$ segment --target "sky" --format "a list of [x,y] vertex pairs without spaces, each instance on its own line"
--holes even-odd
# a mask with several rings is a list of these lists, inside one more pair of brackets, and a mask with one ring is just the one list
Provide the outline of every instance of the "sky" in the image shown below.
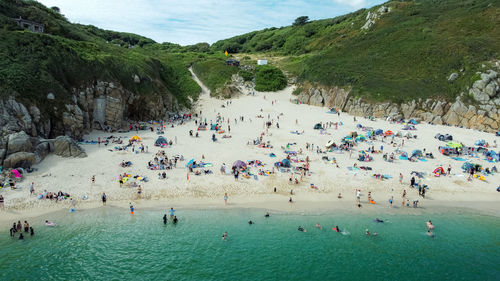
[[48,7],[57,6],[66,17],[73,23],[90,24],[103,29],[134,33],[145,36],[159,42],[169,42],[186,45],[202,42],[213,43],[219,40],[253,31],[271,27],[289,26],[298,16],[308,16],[312,20],[317,19],[330,18],[386,2],[385,0],[242,0],[37,0]]

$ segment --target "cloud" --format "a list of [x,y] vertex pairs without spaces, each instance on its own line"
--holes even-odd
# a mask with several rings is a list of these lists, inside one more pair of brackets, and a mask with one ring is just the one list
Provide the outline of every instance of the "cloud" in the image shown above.
[[367,1],[365,0],[333,0],[337,3],[343,5],[348,5],[352,7],[359,8],[364,7],[367,5]]
[[[216,41],[255,30],[271,27],[289,26],[297,16],[307,15],[312,19],[330,18],[350,12],[367,4],[366,0],[317,0],[313,1],[303,0],[203,0],[98,0],[38,0],[46,6],[58,6],[63,14],[72,22],[84,24],[91,24],[104,29],[135,33],[151,38],[159,42],[169,42],[178,43],[183,45],[204,42],[212,43]],[[369,0],[375,2],[382,3],[383,0]]]

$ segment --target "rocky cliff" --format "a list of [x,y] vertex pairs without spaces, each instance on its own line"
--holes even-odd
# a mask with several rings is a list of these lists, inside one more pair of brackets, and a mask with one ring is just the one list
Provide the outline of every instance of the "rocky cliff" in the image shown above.
[[493,70],[489,70],[478,74],[479,79],[468,89],[468,94],[463,93],[452,102],[434,99],[420,99],[401,104],[397,104],[389,102],[375,103],[367,101],[362,98],[354,97],[350,88],[334,87],[327,87],[315,85],[301,85],[296,101],[302,103],[318,106],[337,107],[343,111],[356,116],[372,116],[376,118],[390,118],[394,119],[405,118],[412,118],[434,124],[448,124],[492,132],[500,131],[500,78],[497,72]]
[[[44,159],[50,151],[62,156],[84,157],[85,153],[71,139],[79,139],[86,133],[94,129],[114,131],[123,128],[129,120],[141,120],[164,119],[172,112],[176,111],[179,107],[172,95],[139,95],[131,92],[115,82],[96,81],[94,84],[72,89],[72,95],[71,102],[65,103],[58,102],[58,97],[50,92],[42,105],[24,103],[17,100],[12,95],[0,101],[0,163],[4,168],[22,166],[29,166]],[[72,138],[57,141],[57,136],[67,136]],[[57,144],[54,149],[54,140]]]

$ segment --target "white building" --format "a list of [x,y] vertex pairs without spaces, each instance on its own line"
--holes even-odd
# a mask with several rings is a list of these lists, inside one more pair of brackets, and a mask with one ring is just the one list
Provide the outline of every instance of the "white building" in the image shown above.
[[262,60],[257,60],[257,64],[260,65],[267,65],[268,63],[268,61],[264,59],[260,59]]

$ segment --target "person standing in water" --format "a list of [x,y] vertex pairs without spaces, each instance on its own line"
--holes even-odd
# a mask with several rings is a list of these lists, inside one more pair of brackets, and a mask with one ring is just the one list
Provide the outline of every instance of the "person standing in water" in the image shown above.
[[166,224],[167,224],[167,216],[168,215],[164,214],[163,219],[163,223]]
[[178,220],[176,216],[174,216],[173,221],[174,224],[177,224]]
[[134,208],[132,204],[130,203],[129,202],[130,206],[130,213],[133,214],[134,214]]
[[101,197],[103,204],[103,206],[106,206],[106,202],[107,198],[106,193],[105,195],[104,191]]
[[224,198],[225,205],[227,205],[228,196],[227,193],[225,193]]
[[173,220],[175,211],[172,206],[170,210],[169,209],[170,215],[171,220]]

